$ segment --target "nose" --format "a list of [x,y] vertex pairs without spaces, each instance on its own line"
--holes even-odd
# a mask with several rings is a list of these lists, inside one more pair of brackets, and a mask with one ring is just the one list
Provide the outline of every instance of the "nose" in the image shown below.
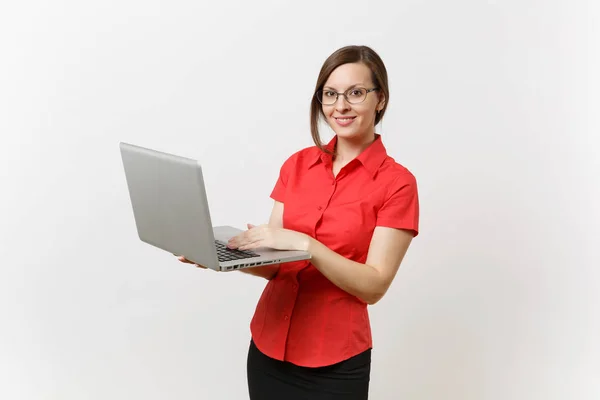
[[335,107],[336,111],[340,112],[349,110],[350,109],[350,105],[349,104],[346,100],[345,96],[341,95],[339,95],[335,103]]

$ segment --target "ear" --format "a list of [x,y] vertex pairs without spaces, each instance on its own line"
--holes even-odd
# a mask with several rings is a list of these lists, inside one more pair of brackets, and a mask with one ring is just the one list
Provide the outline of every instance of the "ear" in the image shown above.
[[385,96],[382,94],[380,94],[379,97],[379,102],[376,109],[377,111],[381,111],[384,107],[386,102]]

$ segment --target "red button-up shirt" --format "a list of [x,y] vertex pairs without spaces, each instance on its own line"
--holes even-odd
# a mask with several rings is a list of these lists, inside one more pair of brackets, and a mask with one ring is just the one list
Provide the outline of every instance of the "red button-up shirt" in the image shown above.
[[[332,250],[356,262],[365,263],[374,229],[378,226],[409,230],[416,236],[418,232],[419,209],[416,180],[410,172],[388,155],[378,134],[374,142],[334,177],[332,170],[332,157],[316,147],[306,148],[294,154],[285,161],[271,196],[274,200],[284,203],[283,224],[284,228],[302,232],[318,240]],[[372,347],[371,329],[366,303],[336,286],[323,275],[307,260],[282,264],[276,276],[268,282],[257,305],[250,327],[253,339],[257,347],[269,357],[302,366],[313,367],[329,365],[345,360]],[[333,149],[337,140],[335,136],[326,147]]]

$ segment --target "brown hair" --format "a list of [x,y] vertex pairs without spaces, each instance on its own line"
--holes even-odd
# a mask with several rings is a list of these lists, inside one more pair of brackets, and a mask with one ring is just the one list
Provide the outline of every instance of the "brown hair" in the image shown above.
[[318,128],[319,117],[325,117],[321,104],[317,98],[316,93],[322,90],[331,73],[338,67],[344,64],[360,62],[367,66],[372,72],[372,80],[375,86],[385,99],[384,105],[381,111],[377,113],[374,123],[376,125],[380,122],[384,115],[387,107],[389,96],[389,91],[387,71],[382,60],[376,52],[369,47],[365,46],[347,46],[337,50],[327,58],[321,68],[316,84],[310,107],[310,115],[311,135],[316,146],[324,151]]

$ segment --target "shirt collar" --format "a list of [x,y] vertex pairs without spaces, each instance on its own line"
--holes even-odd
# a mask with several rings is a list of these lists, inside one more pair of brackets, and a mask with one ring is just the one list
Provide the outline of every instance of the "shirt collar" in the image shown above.
[[[375,140],[362,152],[356,158],[367,171],[368,171],[372,178],[374,178],[379,168],[383,163],[387,157],[387,153],[382,141],[380,134],[375,134]],[[322,151],[318,151],[314,159],[309,165],[309,169],[321,161],[327,165],[331,165],[332,159],[332,155]],[[329,143],[325,144],[324,148],[333,152],[337,141],[337,136],[334,136]]]

